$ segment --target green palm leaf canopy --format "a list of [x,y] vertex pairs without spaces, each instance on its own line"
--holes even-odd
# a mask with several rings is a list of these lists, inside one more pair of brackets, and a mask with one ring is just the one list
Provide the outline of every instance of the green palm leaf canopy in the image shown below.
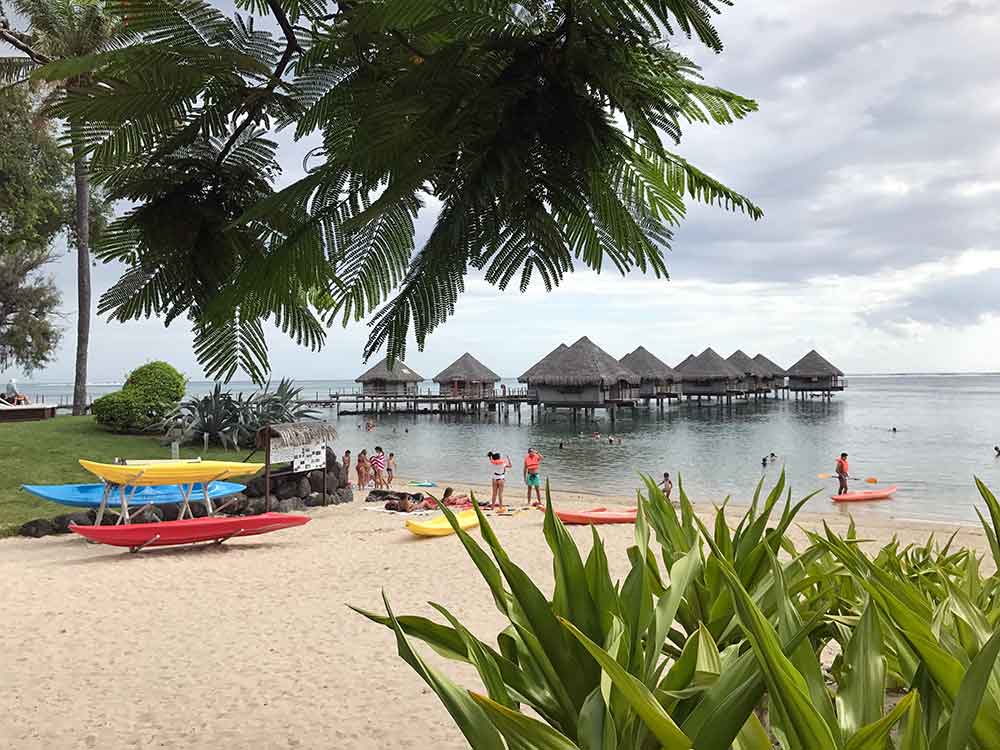
[[[549,291],[577,268],[668,277],[664,253],[690,199],[759,217],[763,214],[749,199],[694,167],[673,150],[688,123],[730,124],[756,110],[756,102],[702,81],[698,66],[672,46],[674,37],[694,37],[715,54],[723,49],[711,19],[723,4],[700,0],[522,0],[372,0],[326,4],[281,0],[241,0],[246,14],[229,17],[204,0],[107,0],[106,9],[127,25],[129,40],[111,51],[45,65],[36,76],[80,79],[53,107],[53,113],[78,124],[96,176],[114,197],[131,200],[133,218],[110,231],[98,255],[125,263],[126,272],[101,303],[104,312],[118,319],[189,316],[198,335],[197,352],[210,375],[230,376],[241,368],[257,379],[267,376],[268,360],[262,326],[270,321],[304,346],[319,348],[331,323],[367,320],[371,329],[364,357],[384,350],[390,361],[404,357],[409,336],[423,349],[429,333],[451,316],[470,273],[501,289],[540,282]],[[278,128],[317,144],[304,163],[305,176],[277,191],[278,169],[267,139]],[[428,236],[418,246],[414,220],[424,206],[436,210]],[[259,29],[254,17],[265,13],[281,35]]]

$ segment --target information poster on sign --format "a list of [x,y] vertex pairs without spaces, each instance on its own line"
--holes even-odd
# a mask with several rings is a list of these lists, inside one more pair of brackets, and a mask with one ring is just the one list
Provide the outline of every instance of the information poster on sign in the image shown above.
[[293,472],[303,472],[326,468],[326,442],[288,447],[271,447],[271,463],[291,463]]

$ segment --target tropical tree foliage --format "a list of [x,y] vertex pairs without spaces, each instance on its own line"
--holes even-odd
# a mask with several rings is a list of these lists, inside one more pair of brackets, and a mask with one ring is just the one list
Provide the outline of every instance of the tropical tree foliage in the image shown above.
[[[124,42],[127,37],[124,25],[104,11],[103,0],[12,0],[11,5],[29,23],[26,32],[15,29],[0,6],[0,40],[19,54],[0,58],[0,85],[24,83],[33,69],[50,62],[90,55]],[[99,226],[105,207],[100,200],[93,202],[85,140],[78,122],[70,119],[65,141],[71,150],[74,176],[73,224],[70,235],[77,249],[77,330],[73,413],[82,414],[85,410],[91,310],[91,272],[90,245],[96,216]],[[94,82],[85,70],[75,74],[47,79],[58,86],[56,94],[88,88]]]
[[[357,610],[393,630],[400,655],[436,693],[472,747],[493,750],[539,748],[550,750],[771,750],[988,750],[1000,735],[1000,612],[996,597],[1000,574],[982,575],[977,555],[945,544],[903,548],[894,540],[871,558],[862,549],[852,526],[844,538],[831,531],[811,535],[808,547],[798,550],[785,533],[802,504],[783,500],[784,476],[761,505],[759,486],[752,505],[732,530],[721,508],[710,528],[696,515],[681,486],[679,514],[651,481],[639,501],[634,545],[628,549],[630,568],[623,581],[612,580],[605,546],[595,529],[586,558],[547,502],[544,535],[552,554],[554,590],[546,595],[508,555],[477,504],[483,545],[463,530],[449,508],[441,506],[508,623],[492,644],[473,635],[449,609],[434,605],[442,620],[396,615],[385,599],[386,614]],[[413,647],[420,640],[440,656],[473,666],[484,690],[463,690]],[[999,558],[1000,505],[985,486],[979,486],[991,516],[982,525]],[[828,669],[820,657],[825,651],[838,654]]]
[[45,267],[52,259],[52,243],[65,226],[69,215],[66,210],[68,164],[46,123],[37,119],[30,99],[23,89],[0,90],[0,202],[0,370],[15,366],[27,371],[43,366],[53,354],[61,335],[56,318],[61,299],[52,281],[45,273]]
[[[239,366],[259,381],[268,369],[263,323],[272,320],[301,343],[316,349],[332,322],[368,319],[372,328],[365,356],[385,347],[391,359],[402,356],[411,334],[422,348],[429,332],[452,314],[468,274],[479,272],[494,286],[541,284],[552,290],[574,267],[667,275],[664,253],[690,198],[761,216],[755,204],[692,166],[671,149],[688,123],[731,123],[757,108],[753,101],[701,81],[697,66],[668,43],[676,35],[692,36],[715,53],[723,48],[711,20],[722,4],[706,0],[357,0],[328,4],[290,0],[241,0],[247,14],[228,17],[203,0],[108,0],[107,7],[133,35],[128,46],[44,67],[39,75],[55,80],[85,77],[90,85],[68,89],[52,112],[76,124],[95,177],[114,195],[135,199],[138,208],[111,231],[99,256],[124,261],[129,268],[100,308],[121,320],[151,315],[192,318],[199,355],[208,372],[228,378]],[[318,144],[307,158],[305,177],[273,193],[274,151],[262,132],[282,128]],[[437,211],[433,229],[418,249],[414,220],[423,205]],[[149,220],[161,210],[174,217],[194,207],[191,224]],[[265,15],[281,35],[259,29],[254,16]],[[238,177],[249,167],[260,178],[248,186]]]

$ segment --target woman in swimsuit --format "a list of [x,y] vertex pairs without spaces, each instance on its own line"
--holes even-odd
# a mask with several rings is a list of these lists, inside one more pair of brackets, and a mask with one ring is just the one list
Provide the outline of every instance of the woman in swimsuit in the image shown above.
[[368,481],[369,462],[366,449],[362,449],[357,456],[356,470],[358,482],[358,489],[362,490],[367,487]]
[[348,482],[348,486],[350,486],[351,461],[351,450],[346,450],[343,455],[342,461],[342,465],[345,477],[346,477]]
[[491,502],[491,508],[503,508],[503,495],[506,471],[513,466],[509,457],[503,458],[497,452],[487,454],[490,459],[492,473],[491,480],[492,493]]

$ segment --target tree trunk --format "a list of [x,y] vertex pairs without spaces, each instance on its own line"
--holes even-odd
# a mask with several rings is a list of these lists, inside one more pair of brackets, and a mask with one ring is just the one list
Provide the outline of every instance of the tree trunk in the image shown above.
[[87,412],[87,372],[91,308],[91,278],[89,236],[90,205],[90,191],[88,165],[85,156],[81,153],[82,145],[74,137],[73,152],[75,187],[75,219],[77,238],[78,274],[78,312],[77,341],[73,403],[73,415],[81,415]]

